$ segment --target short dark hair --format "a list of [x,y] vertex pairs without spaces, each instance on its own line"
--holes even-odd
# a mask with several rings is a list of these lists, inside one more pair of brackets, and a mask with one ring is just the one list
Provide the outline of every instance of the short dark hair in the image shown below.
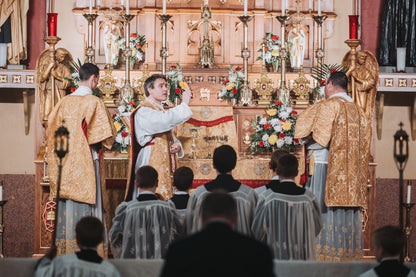
[[218,190],[214,190],[206,196],[201,205],[201,215],[202,219],[207,220],[214,217],[223,217],[227,219],[232,219],[236,216],[237,212],[237,205],[235,200],[232,195],[223,190],[216,189]]
[[148,90],[148,88],[150,88],[154,89],[154,84],[157,79],[162,79],[166,81],[167,81],[166,76],[161,74],[154,74],[149,77],[148,77],[144,83],[145,96],[148,97],[150,94]]
[[347,91],[348,87],[348,79],[345,73],[344,73],[340,71],[336,71],[336,72],[331,73],[327,81],[328,83],[330,82],[335,86],[339,87]]
[[136,171],[135,175],[136,185],[140,188],[151,188],[157,186],[158,176],[158,172],[151,166],[142,166]]
[[173,183],[176,188],[180,191],[185,191],[191,188],[193,183],[194,175],[192,169],[189,168],[184,166],[179,168],[175,170],[173,177]]
[[95,75],[97,78],[99,75],[99,69],[95,64],[89,63],[85,63],[80,67],[79,72],[79,76],[81,81],[86,81],[93,75]]
[[291,154],[287,154],[279,158],[277,165],[277,172],[279,176],[281,176],[291,178],[296,177],[298,173],[298,162],[297,158],[293,155]]
[[75,228],[76,236],[77,243],[82,246],[89,247],[95,247],[99,245],[103,241],[104,231],[104,226],[102,222],[98,218],[91,216],[85,216],[78,221]]
[[214,150],[213,159],[213,164],[215,168],[216,169],[221,173],[223,174],[228,172],[234,169],[236,165],[237,159],[237,155],[235,150],[231,146],[227,145],[222,145]]
[[270,164],[271,169],[274,171],[276,171],[278,163],[279,158],[285,155],[290,154],[285,150],[278,150],[274,151],[271,157]]
[[404,246],[405,242],[405,236],[402,230],[398,227],[389,225],[377,229],[374,233],[374,243],[378,246],[382,247],[383,250],[390,256],[398,256],[401,252]]

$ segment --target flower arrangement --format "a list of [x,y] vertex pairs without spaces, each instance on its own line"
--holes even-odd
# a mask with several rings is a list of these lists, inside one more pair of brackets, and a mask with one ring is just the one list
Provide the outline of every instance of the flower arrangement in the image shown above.
[[[71,61],[68,65],[69,69],[71,73],[71,78],[64,78],[70,82],[70,85],[67,87],[66,92],[68,94],[75,92],[75,90],[79,87],[80,83],[79,70],[82,65],[83,65],[81,61],[78,58],[77,61]],[[102,96],[100,89],[97,87],[92,94],[98,97]]]
[[125,119],[130,117],[131,113],[136,107],[136,102],[130,98],[123,101],[118,108],[117,113],[112,114],[113,123],[117,132],[115,140],[112,147],[113,151],[124,152],[128,152],[128,147],[130,143],[130,137],[129,128],[127,127],[128,123]]
[[286,106],[280,101],[270,104],[266,111],[267,117],[262,117],[258,116],[252,121],[252,126],[256,131],[256,133],[251,135],[251,144],[248,149],[250,154],[256,154],[260,152],[271,152],[276,150],[283,149],[290,151],[293,151],[296,145],[300,144],[299,139],[294,139],[295,125],[296,127],[297,112]]
[[[274,71],[277,72],[278,68],[281,64],[281,41],[278,36],[273,34],[274,33],[267,33],[264,39],[263,38],[264,50],[264,59],[266,64],[272,64]],[[258,56],[256,60],[263,60],[263,46],[256,52],[260,52],[260,56]],[[289,46],[290,46],[289,42],[286,42],[286,49],[289,50]],[[287,51],[288,55],[287,59],[285,60],[289,60],[289,51]]]
[[[144,35],[140,36],[137,32],[135,33],[131,33],[130,36],[130,47],[132,52],[130,58],[129,62],[130,68],[132,68],[136,61],[142,61],[145,54],[145,46],[146,42],[145,37]],[[124,54],[125,56],[125,38],[120,37],[116,42],[118,46],[119,50],[121,54],[118,57],[120,61],[124,61],[125,59]]]
[[183,82],[182,70],[181,66],[177,63],[176,65],[172,65],[170,68],[169,72],[166,73],[167,79],[169,86],[169,97],[168,97],[171,102],[174,102],[175,98],[177,98],[181,99],[183,91],[184,91],[188,88],[188,84],[184,81]]
[[316,80],[317,80],[318,84],[317,88],[325,86],[329,77],[331,73],[339,71],[340,72],[346,73],[348,69],[349,68],[342,65],[332,64],[325,64],[319,63],[317,67],[313,67],[311,71],[312,71],[311,76]]
[[242,68],[238,66],[234,68],[234,65],[231,65],[229,69],[229,75],[228,79],[224,81],[222,89],[219,94],[219,97],[223,99],[239,99],[242,86],[243,85],[244,75],[241,70],[242,70]]

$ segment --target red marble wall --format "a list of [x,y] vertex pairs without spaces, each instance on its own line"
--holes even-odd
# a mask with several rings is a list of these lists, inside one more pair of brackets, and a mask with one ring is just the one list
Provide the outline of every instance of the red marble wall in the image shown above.
[[37,59],[40,54],[44,49],[44,43],[43,39],[46,33],[46,0],[29,0],[29,9],[27,18],[28,26],[28,69],[35,69]]
[[31,257],[34,250],[34,232],[35,214],[34,210],[35,202],[35,175],[6,174],[4,175],[0,175],[0,180],[4,180],[3,195],[3,200],[7,200],[7,203],[3,206],[4,216],[4,253],[5,257]]
[[384,2],[386,0],[366,0],[361,2],[361,12],[362,16],[361,21],[361,31],[362,45],[362,49],[371,51],[374,55],[378,56],[378,51],[381,22],[381,18],[383,10]]
[[[375,195],[376,218],[375,229],[387,225],[399,225],[399,179],[376,179],[376,197]],[[410,256],[414,261],[416,257],[416,208],[411,210],[411,220],[412,232],[410,240],[411,241],[410,250]],[[411,202],[416,204],[416,180],[411,180],[412,187]],[[406,201],[407,193],[407,179],[404,182],[404,190],[403,194],[404,198],[403,200]],[[403,208],[403,213],[404,225],[405,223],[405,214]]]

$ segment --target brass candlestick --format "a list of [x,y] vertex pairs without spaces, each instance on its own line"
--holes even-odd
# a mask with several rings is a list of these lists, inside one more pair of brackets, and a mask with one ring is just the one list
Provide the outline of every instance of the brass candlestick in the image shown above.
[[123,99],[127,101],[127,102],[131,99],[132,99],[134,94],[134,90],[130,83],[130,58],[132,55],[132,51],[130,47],[130,21],[134,18],[135,14],[122,14],[121,16],[123,19],[125,27],[125,47],[124,54],[126,70],[125,71],[125,80],[124,85],[120,90],[120,101],[121,103]]
[[325,56],[323,48],[323,36],[322,27],[323,23],[327,18],[327,16],[323,16],[317,15],[319,16],[312,16],[314,20],[318,25],[318,47],[316,50],[316,56],[318,64],[323,64],[324,56]]
[[412,260],[410,256],[409,257],[410,243],[410,239],[412,228],[410,218],[410,214],[411,210],[415,204],[416,203],[402,203],[402,206],[405,208],[406,220],[404,231],[405,232],[406,240],[404,252],[404,262],[411,262]]
[[167,27],[167,23],[172,16],[167,14],[159,14],[157,15],[162,24],[162,46],[160,50],[160,56],[162,59],[162,74],[165,75],[166,73],[166,60],[168,56],[167,39],[167,33],[166,31]]
[[93,23],[97,17],[99,15],[95,14],[91,14],[87,13],[89,14],[83,14],[84,18],[85,17],[88,22],[88,41],[87,46],[85,50],[85,62],[88,63],[94,63],[95,59],[95,55],[93,46]]
[[287,22],[290,20],[291,16],[289,15],[287,16],[276,16],[276,17],[281,24],[281,48],[280,52],[281,58],[281,82],[279,90],[279,99],[283,104],[287,106],[291,106],[290,99],[290,91],[288,87],[286,85],[286,60],[288,56],[288,52],[286,48],[285,42],[286,26]]
[[248,84],[248,59],[250,56],[250,51],[248,48],[248,22],[249,22],[253,19],[253,15],[246,15],[244,16],[240,16],[238,17],[243,24],[244,31],[243,35],[244,45],[243,49],[241,51],[241,55],[243,59],[244,80],[242,90],[240,102],[242,106],[253,106],[252,97],[252,92]]

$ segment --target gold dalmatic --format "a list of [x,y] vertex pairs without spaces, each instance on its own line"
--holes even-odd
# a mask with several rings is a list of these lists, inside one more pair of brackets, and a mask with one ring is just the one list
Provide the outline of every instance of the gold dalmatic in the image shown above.
[[324,147],[330,143],[325,194],[325,202],[326,206],[331,207],[337,206],[342,207],[367,207],[367,191],[369,152],[371,134],[371,130],[363,111],[355,103],[345,102],[338,97],[333,97],[312,106],[300,114],[297,120],[295,138],[304,138],[311,134],[314,140]]

